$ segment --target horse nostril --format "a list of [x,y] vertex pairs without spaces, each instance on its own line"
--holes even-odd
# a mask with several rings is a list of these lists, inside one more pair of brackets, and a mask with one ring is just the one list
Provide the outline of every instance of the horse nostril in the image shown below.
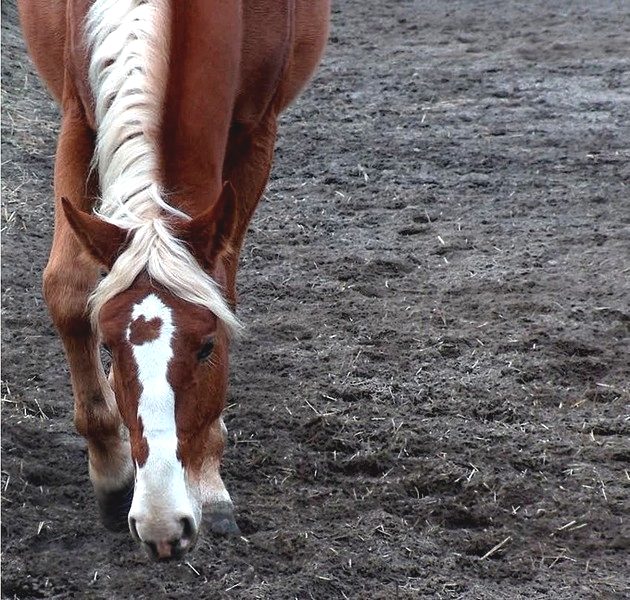
[[150,558],[155,561],[159,560],[160,558],[158,551],[157,545],[155,543],[151,542],[144,542],[145,547]]
[[195,530],[194,521],[189,517],[183,517],[180,521],[182,525],[182,543],[185,539],[187,541],[191,540],[194,536]]
[[141,541],[137,530],[137,526],[136,519],[131,517],[130,516],[128,520],[129,524],[129,528],[132,535],[135,541],[139,542]]

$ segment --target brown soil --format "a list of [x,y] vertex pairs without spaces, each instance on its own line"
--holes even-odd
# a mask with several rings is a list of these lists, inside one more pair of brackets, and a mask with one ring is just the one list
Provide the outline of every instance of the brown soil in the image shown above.
[[624,2],[531,1],[344,0],[335,6],[329,51],[315,82],[283,119],[272,181],[251,228],[240,274],[241,316],[248,326],[247,336],[234,347],[227,425],[231,434],[223,474],[235,501],[242,539],[205,537],[193,554],[180,564],[150,565],[127,535],[113,536],[101,528],[87,474],[84,443],[73,431],[71,393],[61,348],[41,300],[40,279],[52,235],[51,178],[58,115],[25,56],[12,3],[3,1],[3,426],[3,598],[31,598],[383,598],[542,599],[625,598],[629,588],[629,475],[630,171],[630,11]]

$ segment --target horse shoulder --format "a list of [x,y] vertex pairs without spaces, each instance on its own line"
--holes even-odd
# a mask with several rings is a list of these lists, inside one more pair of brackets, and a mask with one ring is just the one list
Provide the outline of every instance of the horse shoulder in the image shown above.
[[250,0],[243,4],[243,30],[238,93],[234,109],[234,121],[242,125],[253,127],[258,123],[266,112],[276,92],[284,72],[289,55],[293,36],[294,11],[293,0]]
[[277,110],[281,111],[293,101],[305,87],[317,68],[325,48],[328,36],[331,5],[331,0],[295,0],[294,22],[293,26],[294,32],[290,52],[282,81],[276,97]]
[[23,33],[29,53],[40,75],[46,84],[51,94],[63,110],[79,108],[80,112],[84,114],[91,127],[95,127],[92,112],[92,99],[87,78],[89,59],[87,47],[84,36],[83,25],[91,0],[18,0],[18,5]]
[[22,30],[29,54],[38,71],[54,98],[60,103],[62,98],[64,77],[64,56],[66,21],[66,0],[18,0],[18,6]]

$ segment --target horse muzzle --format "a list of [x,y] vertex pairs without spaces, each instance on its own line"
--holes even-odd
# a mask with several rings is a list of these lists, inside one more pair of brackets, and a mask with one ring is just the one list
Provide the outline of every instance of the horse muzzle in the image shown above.
[[195,546],[198,535],[198,528],[192,515],[179,515],[169,518],[139,519],[129,516],[129,527],[133,537],[143,548],[149,557],[155,561],[163,561],[180,559]]
[[184,469],[179,461],[156,456],[152,461],[151,456],[144,466],[137,469],[133,499],[128,517],[129,528],[132,535],[144,548],[151,559],[156,560],[178,559],[193,548],[197,539],[201,520],[201,505],[189,487]]

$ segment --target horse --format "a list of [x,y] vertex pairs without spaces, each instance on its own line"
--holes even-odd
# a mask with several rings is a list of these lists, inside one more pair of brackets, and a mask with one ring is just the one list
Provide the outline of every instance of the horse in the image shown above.
[[[243,326],[236,315],[236,271],[246,230],[269,178],[279,114],[297,97],[317,68],[328,36],[329,0],[19,0],[20,20],[30,57],[62,112],[54,168],[54,232],[49,259],[43,274],[43,295],[65,350],[73,392],[75,429],[87,440],[89,474],[103,524],[111,531],[128,530],[152,560],[179,559],[196,545],[202,517],[215,534],[238,534],[232,501],[219,473],[227,433],[222,417],[227,388],[229,344]],[[110,355],[109,374],[104,370],[101,347]]]

